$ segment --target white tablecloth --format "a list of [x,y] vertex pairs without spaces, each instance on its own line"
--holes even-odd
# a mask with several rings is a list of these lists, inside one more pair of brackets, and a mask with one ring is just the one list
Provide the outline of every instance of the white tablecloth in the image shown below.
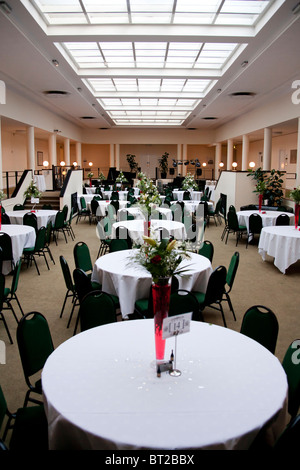
[[[42,372],[44,402],[49,424],[49,436],[50,450],[124,450],[149,449],[153,451],[209,449],[230,450],[247,449],[261,428],[267,423],[275,439],[282,431],[286,422],[287,381],[285,373],[278,359],[258,343],[239,333],[223,327],[192,321],[190,332],[179,336],[177,340],[177,367],[182,373],[180,377],[171,377],[167,372],[157,378],[154,366],[154,329],[153,320],[135,320],[115,323],[91,329],[75,336],[61,344],[49,357]],[[166,339],[166,359],[174,347],[174,338]]]
[[46,190],[46,186],[45,179],[44,175],[34,175],[34,182],[38,188],[40,192],[45,192]]
[[[168,236],[172,236],[178,240],[182,240],[186,239],[186,230],[184,224],[180,222],[168,220],[151,220],[150,236],[159,239],[160,235],[159,228],[163,228],[163,238],[166,238]],[[116,229],[120,226],[128,228],[129,235],[133,241],[139,244],[143,243],[144,227],[144,221],[141,219],[136,219],[134,220],[130,220],[117,222],[112,225],[112,238],[116,238]]]
[[264,261],[267,255],[274,257],[274,264],[284,275],[287,268],[300,259],[300,231],[296,230],[294,226],[274,226],[270,227],[264,227],[262,230],[259,241],[258,250]]
[[262,219],[262,223],[263,227],[269,226],[273,226],[276,224],[276,220],[279,215],[284,214],[289,216],[290,220],[290,224],[294,224],[294,214],[285,212],[273,211],[263,211],[259,212],[259,210],[248,210],[244,211],[238,211],[237,214],[238,220],[240,225],[243,225],[247,227],[247,231],[249,232],[249,218],[251,214],[255,213],[260,215]]
[[[128,191],[117,191],[119,196],[119,200],[127,200],[127,197]],[[113,191],[103,191],[103,197],[108,197],[106,198],[110,199],[112,192]]]
[[[132,207],[125,209],[121,209],[118,211],[117,218],[119,220],[126,220],[127,214],[133,215],[135,219],[145,220],[145,216],[143,212],[137,207]],[[162,207],[158,207],[156,210],[163,215],[163,218],[167,220],[172,220],[172,213],[170,209]]]
[[[193,212],[196,211],[199,206],[199,201],[195,200],[193,200],[188,201],[184,201],[184,206],[185,210],[189,212]],[[213,202],[209,201],[207,201],[208,208],[211,209],[213,208]],[[171,205],[175,204],[178,202],[176,201],[171,201]]]
[[[34,213],[36,215],[37,219],[37,223],[38,229],[42,227],[42,226],[46,227],[49,221],[50,222],[54,225],[56,215],[58,211],[56,210],[35,210]],[[20,211],[8,211],[6,212],[9,217],[11,224],[23,224],[23,218],[26,213],[31,212],[28,210],[24,210]]]
[[95,195],[96,191],[96,187],[92,187],[94,186],[90,187],[85,187],[85,188],[87,195]]
[[[136,301],[142,298],[148,298],[152,280],[150,273],[139,265],[133,262],[131,256],[137,250],[125,250],[118,252],[107,254],[99,258],[95,263],[92,275],[92,280],[101,283],[103,291],[119,297],[120,301],[120,307],[123,318],[134,312],[134,305]],[[184,277],[178,277],[180,289],[203,291],[205,292],[212,269],[210,261],[204,257],[194,253],[190,253],[191,258],[183,260],[180,266],[189,266],[189,270]]]
[[[22,225],[2,224],[1,228],[1,232],[7,233],[11,237],[12,245],[13,259],[15,264],[21,257],[24,248],[30,248],[34,247],[36,239],[36,233],[33,227]],[[11,270],[11,261],[4,261],[2,268],[2,274],[8,274]]]
[[[97,216],[102,216],[103,218],[106,214],[106,210],[108,206],[110,203],[110,201],[106,200],[101,200],[99,201],[98,202],[98,207],[96,212]],[[127,206],[128,202],[129,201],[124,201],[120,200],[119,202],[119,206],[122,210],[123,209]],[[89,205],[88,207],[90,207]]]
[[[200,201],[203,194],[202,192],[193,190],[190,190],[191,200],[198,201]],[[173,192],[173,196],[175,200],[183,200],[183,196],[185,191],[181,190],[174,190]]]

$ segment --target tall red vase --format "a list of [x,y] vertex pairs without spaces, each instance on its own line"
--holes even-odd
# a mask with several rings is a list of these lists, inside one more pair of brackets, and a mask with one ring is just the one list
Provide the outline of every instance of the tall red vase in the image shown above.
[[300,204],[296,203],[295,204],[295,228],[297,231],[298,227],[299,217]]
[[260,213],[262,208],[263,194],[259,194],[259,211]]
[[152,288],[153,309],[154,315],[154,325],[155,341],[156,361],[163,361],[165,352],[165,341],[162,337],[163,331],[163,320],[168,316],[170,300],[171,286],[171,279],[167,278],[163,278],[156,283],[153,283]]
[[91,188],[92,186],[92,179],[90,177],[89,182]]
[[150,237],[150,221],[144,221],[144,236]]

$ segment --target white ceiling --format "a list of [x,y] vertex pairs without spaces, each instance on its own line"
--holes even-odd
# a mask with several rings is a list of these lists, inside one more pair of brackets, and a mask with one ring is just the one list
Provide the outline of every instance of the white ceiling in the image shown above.
[[[290,94],[292,81],[300,78],[300,55],[298,50],[300,37],[300,16],[292,11],[298,0],[274,1],[272,7],[277,10],[266,25],[259,29],[258,25],[253,27],[214,26],[213,32],[205,25],[156,25],[156,35],[150,35],[154,28],[148,24],[93,25],[89,27],[80,25],[68,27],[67,32],[59,26],[44,27],[38,15],[39,25],[22,3],[30,7],[30,1],[7,0],[11,11],[7,14],[0,8],[0,79],[5,81],[7,87],[11,87],[69,121],[83,128],[106,128],[117,127],[109,113],[101,104],[83,79],[90,78],[147,78],[160,77],[166,79],[191,78],[198,79],[217,79],[205,96],[199,98],[199,104],[180,125],[171,127],[204,129],[215,129],[222,125],[262,104],[267,103],[285,94]],[[221,72],[208,69],[194,69],[191,74],[184,66],[170,67],[164,70],[154,69],[143,70],[132,68],[100,68],[96,70],[77,69],[66,58],[66,52],[56,47],[55,43],[86,41],[113,42],[128,42],[129,36],[131,41],[154,44],[159,42],[191,44],[209,42],[234,42],[246,45],[238,57],[233,57]],[[280,123],[272,129],[275,133],[288,133],[297,131],[297,122],[291,121],[286,123]],[[4,125],[14,127],[19,133],[24,127],[20,124],[4,120]],[[251,96],[234,97],[230,95],[237,92],[251,92]],[[50,98],[45,91],[54,91],[65,92],[63,96],[54,93]],[[260,131],[250,138],[254,139],[263,137]],[[170,2],[166,0],[154,3],[161,6]],[[120,97],[115,91],[106,97]],[[111,0],[111,4],[121,3],[122,0]],[[54,4],[68,4],[68,2],[53,1]],[[53,60],[60,62],[58,68],[53,64]],[[186,0],[187,7],[193,2]],[[166,124],[158,127],[170,127]],[[169,95],[175,97],[174,92]]]

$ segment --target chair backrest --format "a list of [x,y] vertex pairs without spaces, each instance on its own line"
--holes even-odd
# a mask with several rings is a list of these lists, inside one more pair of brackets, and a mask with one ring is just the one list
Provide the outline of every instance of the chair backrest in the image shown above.
[[54,207],[50,204],[43,204],[42,209],[45,210],[52,210],[53,208]]
[[201,214],[201,207],[203,207],[204,208],[203,213],[204,213],[204,217],[206,218],[208,214],[208,206],[207,201],[205,201],[201,200],[198,205],[197,212],[198,210],[198,214]]
[[0,246],[2,249],[3,256],[2,259],[3,261],[12,260],[13,258],[12,250],[12,246],[11,237],[7,234],[3,232],[0,232]]
[[48,222],[46,229],[45,237],[45,241],[47,245],[49,245],[51,241],[52,226],[51,222]]
[[24,210],[24,205],[20,204],[15,204],[13,207],[13,211],[22,210]]
[[253,234],[260,234],[262,229],[262,219],[260,215],[256,213],[254,213],[250,215],[249,220],[249,232]]
[[99,206],[99,205],[97,200],[93,198],[91,201],[91,210],[93,215],[96,215],[97,210]]
[[107,216],[103,218],[100,223],[101,223],[104,229],[104,231],[107,237],[110,237],[112,232],[112,228],[111,219]]
[[94,290],[85,295],[81,302],[79,310],[79,320],[80,318],[81,331],[84,331],[94,327],[100,326],[105,324],[112,323],[117,321],[116,314],[116,308],[113,300],[110,295],[99,290]]
[[227,214],[227,218],[228,226],[231,230],[236,231],[238,231],[239,227],[237,215],[235,211],[231,210],[229,210]]
[[218,266],[211,274],[208,282],[207,289],[205,295],[205,304],[208,305],[217,301],[221,301],[223,297],[226,280],[227,271],[224,266]]
[[214,252],[214,247],[211,241],[206,240],[202,242],[202,246],[199,248],[198,253],[199,254],[209,259],[211,263],[212,263]]
[[112,191],[110,199],[113,200],[119,200],[119,195],[118,191]]
[[91,271],[93,268],[88,245],[84,242],[80,241],[80,242],[76,243],[73,250],[75,264],[76,268],[79,268],[86,272]]
[[35,251],[41,250],[45,247],[46,241],[46,229],[45,227],[41,227],[37,232],[35,246]]
[[8,216],[5,212],[1,214],[1,223],[5,225],[7,224],[11,224],[9,216]]
[[55,217],[54,228],[55,229],[60,229],[64,227],[65,217],[65,215],[63,211],[58,211]]
[[54,350],[52,339],[48,323],[45,317],[40,312],[29,312],[20,319],[17,328],[17,341],[22,365],[26,381],[31,376],[38,372],[43,368],[46,361],[49,356]]
[[64,205],[62,211],[64,214],[64,219],[66,222],[67,218],[68,210],[68,206],[66,205]]
[[63,255],[60,255],[60,262],[62,271],[67,289],[73,291],[73,283],[69,266],[66,260]]
[[239,262],[239,252],[236,252],[232,255],[231,260],[227,271],[226,282],[226,283],[229,287],[231,291],[231,289],[233,285],[236,274],[238,268]]
[[280,214],[276,219],[276,226],[290,225],[290,217],[286,214]]
[[288,386],[288,411],[291,416],[294,417],[297,415],[300,403],[300,338],[292,342],[289,346],[284,356],[282,364],[287,376]]
[[260,305],[254,305],[248,309],[245,313],[243,318],[240,332],[256,341],[265,347],[274,354],[275,352],[278,334],[279,327],[277,319],[274,313],[268,308],[264,306]]
[[113,239],[110,244],[109,247],[109,251],[112,252],[124,250],[128,250],[129,248],[127,240],[121,239]]
[[183,198],[183,200],[189,200],[191,199],[190,192],[188,191],[184,191]]
[[78,296],[79,302],[80,303],[86,294],[87,294],[93,290],[93,286],[92,285],[91,280],[87,274],[82,269],[76,268],[73,272],[73,278],[75,286],[76,291]]
[[35,214],[31,212],[27,212],[29,213],[24,214],[23,219],[23,224],[29,226],[33,227],[37,232],[37,218]]
[[12,282],[11,287],[11,293],[13,294],[16,292],[18,285],[20,273],[22,262],[21,258],[20,260],[18,260],[14,269]]
[[196,297],[190,291],[179,289],[171,293],[170,297],[169,312],[169,316],[172,316],[186,313],[193,312],[193,318],[197,315],[199,309],[199,305]]
[[273,446],[272,450],[289,452],[294,451],[298,451],[300,439],[300,415],[299,415],[292,418]]
[[80,203],[81,209],[85,209],[87,208],[86,206],[86,202],[84,197],[82,195],[80,198]]
[[5,275],[0,272],[0,312],[2,311],[4,299],[5,281],[6,280]]

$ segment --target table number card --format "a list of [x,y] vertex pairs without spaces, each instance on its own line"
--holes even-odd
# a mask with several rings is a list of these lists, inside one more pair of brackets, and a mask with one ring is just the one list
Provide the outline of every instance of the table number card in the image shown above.
[[182,334],[186,333],[190,331],[190,327],[192,316],[192,311],[187,313],[178,315],[165,318],[163,321],[163,339],[165,339]]

